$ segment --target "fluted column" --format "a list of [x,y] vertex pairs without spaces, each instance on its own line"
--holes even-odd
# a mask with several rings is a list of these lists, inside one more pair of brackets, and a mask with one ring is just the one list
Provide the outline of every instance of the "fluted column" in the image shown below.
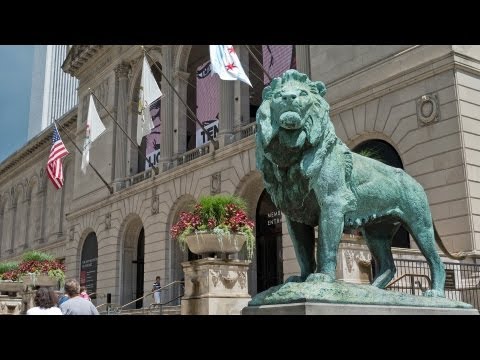
[[[185,152],[187,148],[187,121],[192,121],[186,118],[187,111],[186,108],[180,100],[175,96],[174,99],[174,148],[174,154],[181,154]],[[174,77],[174,85],[177,91],[182,99],[187,100],[187,87],[188,83],[189,73],[180,71],[176,71]]]
[[[173,153],[173,119],[174,97],[174,93],[171,87],[162,76],[162,92],[164,95],[161,100],[161,127],[160,160],[163,170],[165,170],[169,168],[171,164]],[[163,45],[162,50],[163,62],[162,71],[165,77],[172,83],[173,76],[173,45]]]
[[232,142],[234,119],[234,81],[228,81],[220,80],[221,106],[220,112],[219,127],[219,138],[220,146],[228,145]]
[[15,223],[16,223],[17,211],[17,201],[15,201],[10,209],[11,213],[13,214],[12,219],[11,239],[10,240],[10,249],[8,250],[11,255],[14,251],[15,232],[16,228]]
[[309,45],[296,45],[296,63],[297,69],[298,71],[307,74],[310,78],[311,76],[310,53],[310,49]]
[[25,203],[26,209],[27,210],[26,214],[26,218],[24,223],[25,225],[25,231],[23,249],[24,249],[28,248],[29,244],[29,236],[30,230],[29,232],[30,226],[31,208],[32,204],[31,197],[31,193],[27,194],[27,198],[24,203]]
[[[234,101],[235,112],[234,110],[234,130],[242,126],[246,125],[250,122],[249,99],[250,86],[242,81],[235,81],[234,84],[235,88]],[[249,54],[245,46],[246,45],[236,45],[235,50],[238,56],[244,70],[248,77],[250,78],[249,69]]]
[[[127,127],[128,111],[127,103],[128,99],[128,73],[130,69],[129,65],[123,63],[118,65],[115,69],[116,80],[118,81],[116,121],[126,131]],[[124,133],[119,129],[117,124],[114,124],[115,132],[115,178],[115,182],[126,177],[127,173],[127,139]]]

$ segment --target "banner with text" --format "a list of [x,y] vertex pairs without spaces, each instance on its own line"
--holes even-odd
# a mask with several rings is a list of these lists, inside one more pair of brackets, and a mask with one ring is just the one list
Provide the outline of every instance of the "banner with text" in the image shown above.
[[[146,136],[146,158],[149,159],[152,164],[156,166],[159,162],[160,158],[160,145],[161,123],[161,101],[159,97],[158,99],[153,102],[150,107],[150,112],[154,126],[151,133]],[[145,163],[145,169],[151,168],[147,160]]]
[[[211,65],[210,61],[208,61],[197,68],[196,79],[196,100],[197,104],[196,115],[207,131],[215,138],[217,135],[219,128],[220,96],[220,80],[218,76],[211,76]],[[208,137],[197,123],[196,134],[196,148],[208,142]]]
[[[262,45],[263,55],[263,66],[272,78],[278,77],[284,72],[289,69],[296,69],[296,64],[295,45]],[[269,83],[268,77],[264,73],[264,83],[265,85]]]

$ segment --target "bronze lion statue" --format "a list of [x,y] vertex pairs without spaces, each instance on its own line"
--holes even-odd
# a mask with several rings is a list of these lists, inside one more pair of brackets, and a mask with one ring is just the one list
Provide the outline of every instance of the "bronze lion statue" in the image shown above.
[[[292,276],[287,281],[303,282],[309,275],[317,281],[335,281],[337,250],[344,230],[361,229],[377,266],[376,276],[372,285],[383,289],[393,279],[396,270],[391,251],[391,241],[400,225],[404,225],[414,239],[429,265],[432,277],[432,289],[425,292],[426,296],[444,296],[445,269],[435,247],[435,240],[447,255],[454,258],[462,258],[449,254],[441,242],[433,223],[426,194],[421,185],[401,169],[395,168],[373,159],[354,153],[336,136],[333,125],[329,117],[329,105],[324,98],[326,87],[322,82],[312,82],[306,75],[293,70],[289,70],[280,77],[274,79],[263,91],[263,101],[257,112],[256,155],[257,168],[263,173],[264,184],[274,203],[284,213],[301,271],[300,276]],[[317,264],[314,257],[315,241],[314,228],[317,224],[319,237],[317,244]]]

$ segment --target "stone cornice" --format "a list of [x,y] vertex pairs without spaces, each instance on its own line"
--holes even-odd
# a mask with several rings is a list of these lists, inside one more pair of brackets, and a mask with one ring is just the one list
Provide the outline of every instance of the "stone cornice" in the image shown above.
[[[7,158],[0,164],[0,174],[2,174],[2,178],[6,178],[9,171],[15,169],[15,165],[25,160],[28,156],[42,148],[50,146],[52,131],[51,125],[40,133],[25,144],[22,147]],[[64,127],[68,128],[77,120],[77,105],[61,118],[56,121]],[[65,142],[70,141],[68,140],[69,139],[61,139]]]
[[137,184],[115,193],[107,198],[95,203],[73,211],[66,215],[67,221],[71,222],[84,215],[109,206],[135,195],[151,189],[165,183],[192,172],[206,168],[214,159],[216,162],[224,160],[241,153],[249,151],[255,148],[255,136],[251,136],[217,150],[187,163],[161,173],[157,176],[153,175],[151,179],[146,180]]
[[[394,76],[384,79],[383,81],[377,82],[341,98],[330,104],[331,116],[365,103],[376,98],[380,97],[409,85],[454,68],[457,64],[453,51],[443,56],[421,64],[418,66],[399,73]],[[354,74],[347,79],[343,81],[354,81]],[[339,84],[339,81],[335,81],[335,85]],[[332,87],[331,83],[327,88]]]
[[66,58],[62,66],[63,71],[73,76],[77,77],[80,70],[87,62],[90,58],[94,56],[104,45],[73,45],[68,53]]
[[[365,103],[379,97],[402,88],[409,85],[449,70],[461,70],[480,75],[480,60],[452,50],[444,55],[430,60],[404,71],[362,88],[358,91],[347,94],[343,97],[330,102],[331,116]],[[387,59],[361,70],[337,80],[327,85],[327,89],[344,84],[358,81],[358,78],[369,72],[375,71],[379,71],[375,66],[381,66],[388,63]],[[406,55],[410,52],[418,49],[418,45],[402,52],[397,56]]]

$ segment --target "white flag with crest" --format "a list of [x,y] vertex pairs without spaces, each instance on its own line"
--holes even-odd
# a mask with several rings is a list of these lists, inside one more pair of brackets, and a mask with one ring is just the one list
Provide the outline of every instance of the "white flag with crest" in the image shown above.
[[106,129],[102,122],[95,106],[92,93],[90,95],[89,104],[87,117],[86,134],[83,151],[81,169],[84,174],[86,174],[86,170],[88,166],[89,162],[89,153],[90,147],[92,142],[102,134]]
[[251,86],[251,82],[245,73],[237,55],[232,45],[210,45],[210,56],[212,67],[212,74],[217,73],[221,79],[226,80],[240,80],[246,83]]
[[140,146],[143,137],[150,134],[154,126],[149,107],[153,102],[163,95],[153,75],[150,67],[145,56],[144,55],[143,62],[142,75],[141,80],[139,98],[139,104],[138,113],[139,111],[137,126],[137,144]]

